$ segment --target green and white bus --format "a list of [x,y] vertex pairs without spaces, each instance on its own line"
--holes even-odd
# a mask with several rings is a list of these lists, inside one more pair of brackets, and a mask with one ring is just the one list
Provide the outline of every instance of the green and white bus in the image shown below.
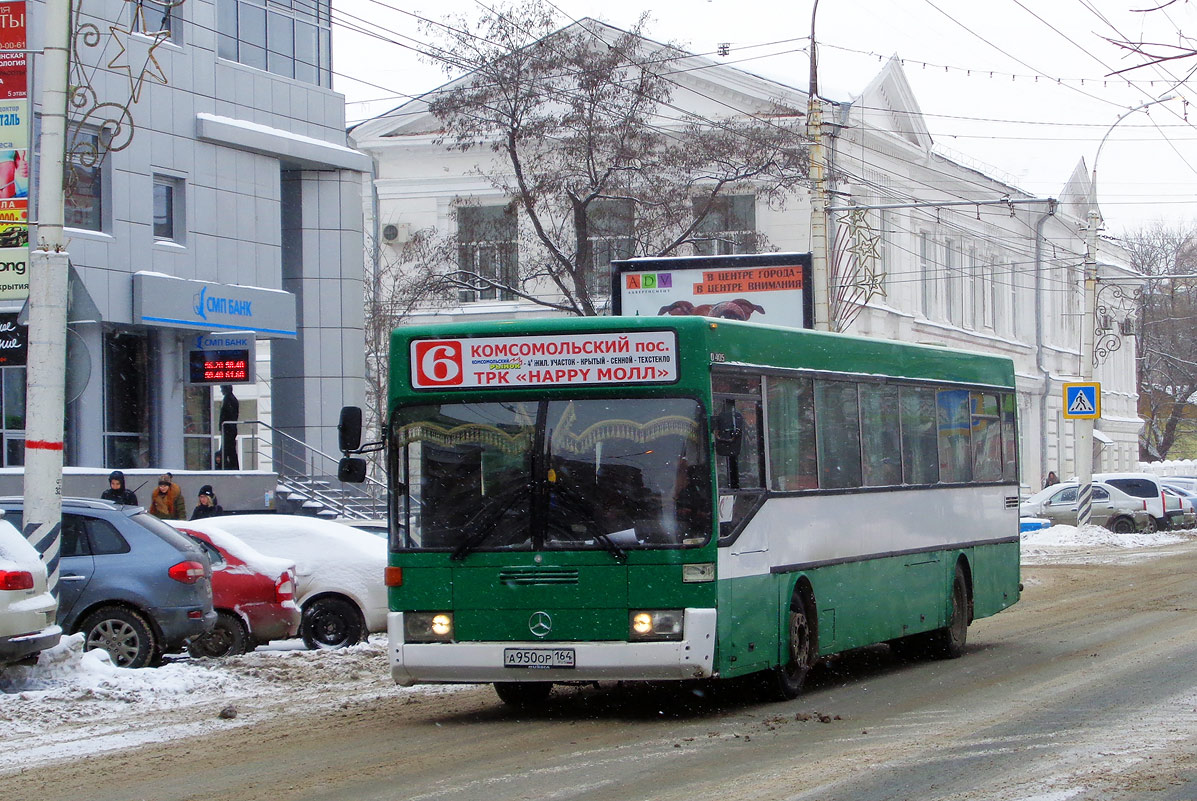
[[[1018,479],[1014,376],[1011,360],[926,346],[699,317],[607,317],[402,327],[392,332],[386,453],[389,477],[389,652],[396,683],[492,682],[504,702],[527,705],[547,698],[553,683],[721,678],[760,674],[773,697],[794,698],[812,664],[830,654],[878,643],[950,657],[962,654],[969,622],[1005,609],[1019,598]],[[360,411],[342,414],[343,450],[360,453]],[[341,472],[348,477],[365,464],[347,456]]]

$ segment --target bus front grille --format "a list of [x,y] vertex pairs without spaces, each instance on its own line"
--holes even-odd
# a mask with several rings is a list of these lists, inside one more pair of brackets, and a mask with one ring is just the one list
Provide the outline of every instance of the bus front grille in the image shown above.
[[511,586],[568,585],[576,585],[578,581],[578,569],[573,569],[505,568],[500,571],[498,576],[500,584]]

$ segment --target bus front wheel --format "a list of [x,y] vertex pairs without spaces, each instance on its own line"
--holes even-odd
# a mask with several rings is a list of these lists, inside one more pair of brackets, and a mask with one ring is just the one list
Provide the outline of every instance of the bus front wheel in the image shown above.
[[785,663],[769,671],[767,681],[769,693],[775,700],[791,700],[799,696],[806,677],[815,661],[815,654],[813,616],[809,614],[803,599],[796,594],[792,601],[789,613],[788,638]]
[[553,686],[551,682],[495,682],[493,686],[500,700],[511,707],[524,708],[537,706],[547,701]]

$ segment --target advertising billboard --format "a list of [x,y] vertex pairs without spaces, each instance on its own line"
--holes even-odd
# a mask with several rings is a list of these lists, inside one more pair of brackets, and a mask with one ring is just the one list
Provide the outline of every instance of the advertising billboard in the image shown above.
[[30,177],[29,150],[29,101],[27,96],[25,2],[2,2],[0,6],[0,124],[0,301],[12,300],[23,301],[29,296],[29,267],[28,205]]
[[645,258],[612,262],[612,287],[613,313],[620,316],[692,315],[759,322],[799,328],[811,328],[813,318],[813,298],[810,292],[810,254],[769,253],[729,256]]

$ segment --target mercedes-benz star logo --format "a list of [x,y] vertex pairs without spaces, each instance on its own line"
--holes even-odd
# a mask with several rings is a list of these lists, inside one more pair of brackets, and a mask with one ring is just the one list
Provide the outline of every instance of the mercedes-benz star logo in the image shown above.
[[542,638],[548,635],[552,628],[552,621],[551,617],[547,612],[541,611],[537,611],[531,615],[528,622],[530,631],[536,637]]

